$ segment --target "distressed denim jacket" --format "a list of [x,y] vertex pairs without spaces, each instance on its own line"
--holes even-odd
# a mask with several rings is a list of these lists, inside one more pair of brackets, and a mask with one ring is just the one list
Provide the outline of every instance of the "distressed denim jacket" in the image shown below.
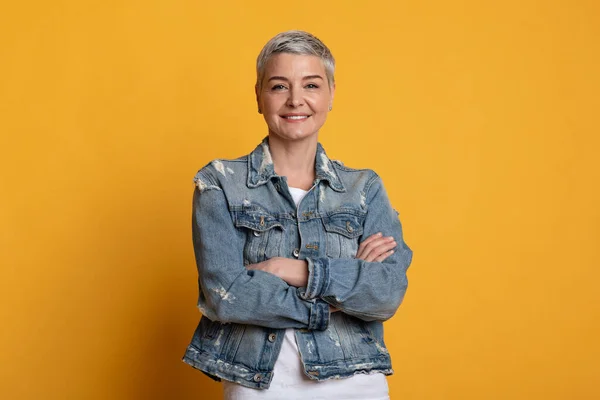
[[[412,259],[412,252],[404,242],[398,214],[391,206],[379,176],[369,169],[352,169],[329,159],[319,143],[316,155],[314,184],[297,207],[289,192],[286,178],[276,175],[266,139],[251,154],[234,160],[215,160],[200,170],[194,179],[196,185],[193,197],[193,241],[199,277],[199,309],[203,315],[183,358],[185,362],[218,380],[224,379],[257,389],[267,389],[273,377],[273,368],[281,347],[285,328],[293,328],[306,375],[315,380],[347,377],[357,373],[392,373],[391,359],[384,343],[382,322],[392,317],[402,301],[407,287],[406,271]],[[245,269],[246,265],[263,261],[273,257],[288,257],[307,261],[309,272],[307,287],[295,288],[276,276],[262,271]],[[395,253],[382,262],[368,262],[355,258],[360,241],[377,232],[394,237],[398,244]],[[330,304],[342,311],[330,313]]]

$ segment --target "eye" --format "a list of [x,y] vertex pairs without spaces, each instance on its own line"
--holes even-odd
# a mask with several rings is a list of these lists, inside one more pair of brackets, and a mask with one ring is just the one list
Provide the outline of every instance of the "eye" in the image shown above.
[[319,86],[313,83],[310,83],[306,85],[306,88],[311,89],[318,89],[319,87]]
[[274,91],[280,90],[284,90],[285,88],[286,87],[282,84],[278,84],[274,85],[271,89],[272,90],[276,90]]

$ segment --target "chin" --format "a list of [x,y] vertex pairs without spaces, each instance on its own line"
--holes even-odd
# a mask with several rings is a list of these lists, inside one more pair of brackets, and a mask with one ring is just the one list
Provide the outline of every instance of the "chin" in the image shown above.
[[271,131],[269,135],[274,135],[282,140],[291,141],[296,141],[305,140],[311,138],[316,138],[318,134],[318,131],[314,132],[305,132],[301,131],[291,132],[283,132]]

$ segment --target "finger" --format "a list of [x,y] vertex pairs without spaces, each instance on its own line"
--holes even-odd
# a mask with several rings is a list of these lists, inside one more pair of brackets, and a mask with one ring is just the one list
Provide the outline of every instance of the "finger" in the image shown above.
[[259,263],[249,264],[245,266],[247,268],[245,269],[256,270],[261,270],[265,271],[266,269],[266,267],[265,262],[261,262]]
[[366,257],[365,261],[372,262],[377,260],[380,256],[385,254],[389,251],[394,247],[390,248],[390,246],[380,246],[380,247],[371,252],[368,257]]
[[360,256],[364,250],[365,246],[377,239],[382,237],[382,233],[380,232],[370,236],[362,242],[360,244],[358,249],[356,258],[360,258]]
[[388,238],[383,238],[379,240],[371,242],[365,249],[363,253],[363,259],[366,261],[372,261],[382,253],[389,250],[395,246],[393,237],[386,237]]
[[386,242],[379,245],[372,250],[366,258],[365,261],[374,261],[383,254],[384,254],[393,249],[397,246],[396,242],[392,240],[391,242]]
[[365,245],[377,239],[382,237],[382,233],[380,232],[375,234],[374,234],[368,237],[368,238],[361,242],[361,245]]
[[[382,245],[384,245],[394,241],[394,237],[384,237],[377,240],[375,240],[366,245],[365,249],[364,250],[361,255],[362,259],[366,260],[375,249]],[[378,253],[377,256],[379,255]]]
[[373,261],[377,262],[381,262],[383,261],[393,254],[394,254],[394,250],[389,250],[378,257]]
[[371,248],[375,244],[380,241],[385,240],[381,233],[376,234],[372,235],[364,241],[359,245],[359,250],[357,256],[357,258],[363,257],[365,255],[365,251],[369,251],[368,250],[371,245]]

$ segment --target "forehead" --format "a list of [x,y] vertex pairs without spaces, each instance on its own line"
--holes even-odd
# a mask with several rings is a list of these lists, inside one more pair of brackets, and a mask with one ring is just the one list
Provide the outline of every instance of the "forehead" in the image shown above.
[[265,77],[267,80],[271,76],[282,76],[290,78],[295,77],[300,77],[308,75],[320,75],[325,79],[325,68],[323,62],[319,57],[311,55],[302,55],[286,53],[279,53],[270,57],[265,66]]

